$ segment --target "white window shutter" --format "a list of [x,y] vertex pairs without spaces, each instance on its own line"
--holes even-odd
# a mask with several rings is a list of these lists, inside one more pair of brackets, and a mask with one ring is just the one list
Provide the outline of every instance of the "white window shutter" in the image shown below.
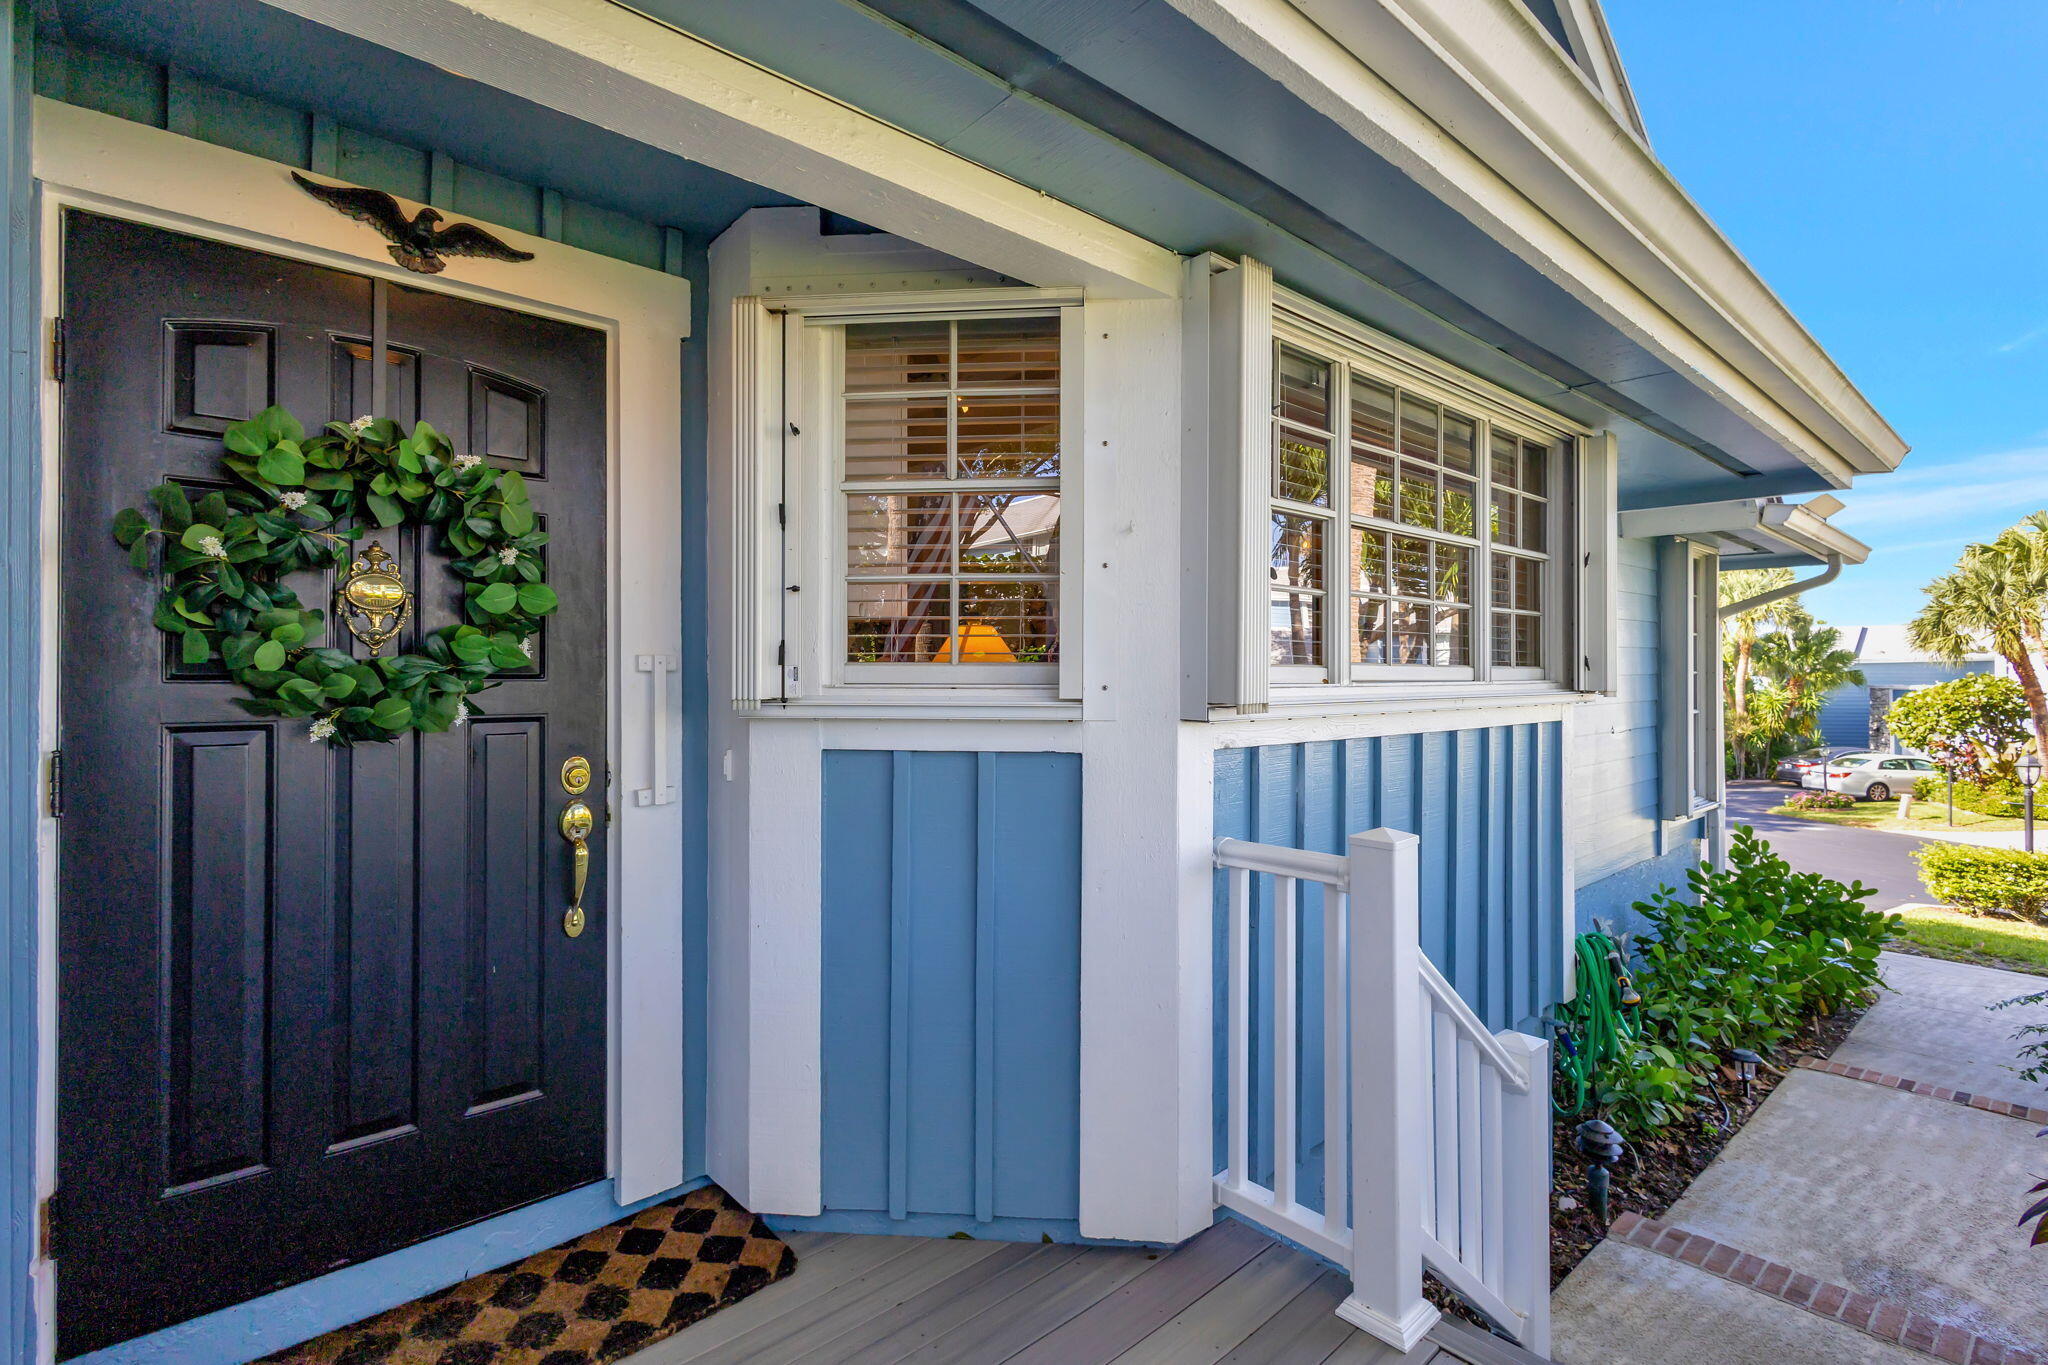
[[1664,537],[1656,542],[1659,659],[1658,700],[1659,814],[1664,820],[1681,820],[1690,817],[1697,784],[1695,767],[1703,757],[1696,752],[1697,730],[1693,723],[1693,708],[1699,685],[1697,675],[1698,652],[1694,649],[1696,598],[1692,543],[1682,538]]
[[782,533],[778,523],[783,435],[782,320],[759,297],[736,297],[731,307],[731,400],[726,422],[732,453],[729,520],[732,578],[730,631],[733,699],[738,710],[756,710],[763,700],[783,694],[780,632]]
[[1270,690],[1267,608],[1272,437],[1273,276],[1269,267],[1249,257],[1211,278],[1209,322],[1209,618],[1208,702],[1248,715],[1268,710]]
[[1618,695],[1620,674],[1617,601],[1618,451],[1616,438],[1610,433],[1598,433],[1580,441],[1575,505],[1577,566],[1576,641],[1573,672],[1577,691],[1612,696]]

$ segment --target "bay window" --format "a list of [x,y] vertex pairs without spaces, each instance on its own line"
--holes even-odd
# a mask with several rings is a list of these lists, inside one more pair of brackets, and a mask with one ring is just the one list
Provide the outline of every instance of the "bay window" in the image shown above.
[[1268,653],[1275,683],[1365,683],[1402,678],[1472,681],[1539,680],[1562,672],[1556,623],[1564,590],[1557,549],[1561,536],[1567,449],[1563,436],[1488,403],[1464,403],[1418,375],[1399,373],[1331,337],[1282,325],[1273,347]]

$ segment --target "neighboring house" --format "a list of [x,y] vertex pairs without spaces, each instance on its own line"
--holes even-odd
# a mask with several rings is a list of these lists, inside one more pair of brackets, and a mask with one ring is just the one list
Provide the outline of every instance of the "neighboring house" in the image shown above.
[[1865,679],[1864,685],[1844,685],[1828,692],[1817,717],[1822,741],[1827,746],[1867,746],[1884,751],[1904,751],[1885,730],[1883,717],[1893,700],[1917,688],[1952,680],[1971,673],[1994,673],[2000,671],[1997,659],[1988,652],[1970,655],[1958,664],[1940,660],[1915,649],[1907,639],[1904,625],[1849,626],[1839,629],[1843,645],[1852,650]]
[[[1853,563],[1862,547],[1787,498],[1893,469],[1904,445],[1653,157],[1594,0],[1129,0],[1110,6],[831,0],[47,0],[10,20],[4,571],[15,620],[5,664],[7,1194],[0,1357],[242,1360],[609,1222],[626,1205],[713,1180],[780,1227],[1177,1244],[1229,1209],[1347,1266],[1351,1321],[1404,1344],[1428,1327],[1421,1258],[1541,1347],[1548,1118],[1540,1015],[1567,993],[1573,932],[1687,872],[1720,838],[1716,563]],[[274,401],[315,425],[367,413],[435,423],[465,452],[526,475],[561,610],[466,727],[346,750],[232,704],[240,685],[168,647],[109,521],[162,479],[216,485],[222,431]],[[373,230],[301,192],[292,169],[479,223],[532,259],[452,258],[438,275],[403,271]],[[388,533],[428,628],[460,603],[436,543]],[[1350,901],[1277,915],[1291,879],[1353,886]],[[584,844],[558,833],[574,800],[596,807]]]

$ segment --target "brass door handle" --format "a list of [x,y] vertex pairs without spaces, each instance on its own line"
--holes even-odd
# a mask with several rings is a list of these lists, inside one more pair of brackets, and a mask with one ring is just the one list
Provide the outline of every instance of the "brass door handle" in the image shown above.
[[573,846],[572,899],[563,919],[563,931],[571,938],[581,935],[586,924],[586,915],[581,904],[587,882],[590,856],[588,839],[594,827],[594,818],[589,806],[581,800],[572,800],[563,808],[560,819],[560,832]]

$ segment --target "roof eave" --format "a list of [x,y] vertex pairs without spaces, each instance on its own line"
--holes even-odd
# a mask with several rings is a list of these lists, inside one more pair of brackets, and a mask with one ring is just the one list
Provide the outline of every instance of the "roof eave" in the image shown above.
[[[1182,11],[1456,207],[1505,246],[1566,287],[1680,374],[1714,389],[1758,431],[1835,486],[1897,467],[1907,447],[1651,153],[1646,143],[1515,0],[1169,0]],[[1470,157],[1444,154],[1452,144]]]

